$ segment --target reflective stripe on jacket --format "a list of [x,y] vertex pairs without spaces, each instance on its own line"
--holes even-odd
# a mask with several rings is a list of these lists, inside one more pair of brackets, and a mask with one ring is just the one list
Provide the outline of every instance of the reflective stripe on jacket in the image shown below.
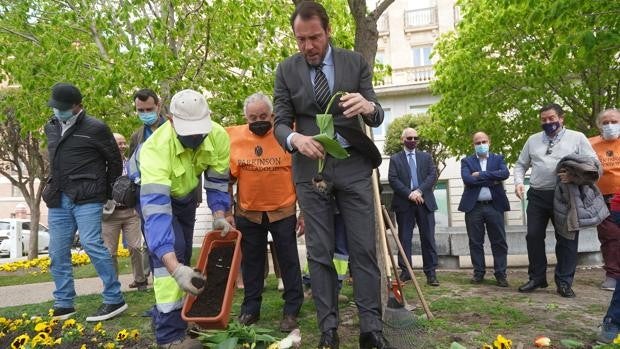
[[181,198],[186,196],[194,190],[199,182],[198,177],[205,171],[205,186],[207,194],[207,203],[212,212],[220,210],[230,210],[230,199],[227,189],[229,177],[229,154],[230,146],[227,132],[218,124],[213,122],[211,131],[197,150],[185,149],[178,139],[171,123],[165,123],[144,143],[139,151],[139,162],[141,189],[140,194],[140,203],[145,224],[146,237],[149,248],[160,260],[164,254],[174,251],[174,235],[172,231],[172,215],[171,198]]

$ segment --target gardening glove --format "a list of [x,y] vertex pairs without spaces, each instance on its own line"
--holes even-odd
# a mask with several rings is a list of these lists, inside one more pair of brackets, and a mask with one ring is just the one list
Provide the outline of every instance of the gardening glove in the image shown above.
[[206,277],[197,270],[192,269],[191,267],[180,264],[179,265],[172,274],[173,277],[179,286],[185,291],[194,295],[200,294],[203,290],[206,283]]
[[221,230],[221,236],[223,237],[227,235],[229,231],[233,229],[232,225],[223,217],[219,217],[214,220],[214,221],[212,226],[214,230]]

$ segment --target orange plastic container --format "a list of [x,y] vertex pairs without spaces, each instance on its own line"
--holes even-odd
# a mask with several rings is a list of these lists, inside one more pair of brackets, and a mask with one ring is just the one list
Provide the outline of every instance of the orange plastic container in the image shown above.
[[181,315],[183,320],[196,323],[199,326],[206,329],[223,329],[227,327],[229,321],[235,290],[235,284],[240,267],[241,261],[241,240],[242,236],[240,232],[236,230],[232,230],[223,238],[219,231],[210,231],[204,238],[196,268],[206,273],[209,254],[213,248],[225,246],[234,246],[234,250],[226,287],[223,299],[220,313],[213,317],[198,317],[185,315],[189,312],[197,298],[198,297],[188,294],[184,302]]

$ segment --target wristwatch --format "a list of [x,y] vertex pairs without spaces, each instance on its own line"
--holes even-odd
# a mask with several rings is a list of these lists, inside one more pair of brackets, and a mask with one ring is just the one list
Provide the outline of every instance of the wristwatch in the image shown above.
[[367,117],[372,116],[375,114],[376,110],[376,104],[374,102],[370,101],[369,102],[372,106],[373,107],[373,111],[370,113],[366,114],[362,114],[362,115]]

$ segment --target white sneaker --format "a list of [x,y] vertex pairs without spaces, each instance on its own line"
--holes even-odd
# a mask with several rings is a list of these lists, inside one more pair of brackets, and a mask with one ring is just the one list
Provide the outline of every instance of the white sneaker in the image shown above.
[[601,288],[603,290],[614,291],[616,286],[616,279],[610,277],[606,277],[605,281],[603,283],[602,281]]
[[279,291],[283,291],[284,289],[284,287],[282,279],[278,279],[278,283],[277,290]]
[[116,304],[102,304],[95,314],[86,318],[86,322],[95,322],[107,320],[112,318],[122,313],[128,308],[127,304],[123,300],[123,302]]

